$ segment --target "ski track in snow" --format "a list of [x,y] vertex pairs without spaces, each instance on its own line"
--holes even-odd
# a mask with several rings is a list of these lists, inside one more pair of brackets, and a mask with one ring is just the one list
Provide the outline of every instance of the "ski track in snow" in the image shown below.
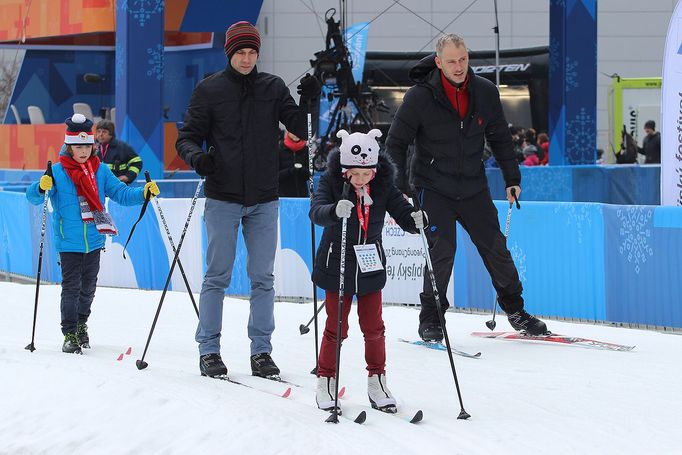
[[[308,373],[314,365],[313,331],[301,337],[297,328],[312,316],[312,304],[277,303],[275,309],[277,328],[273,337],[273,356],[286,379],[301,385],[286,399],[198,375],[198,351],[194,340],[197,318],[185,292],[168,292],[146,357],[149,367],[139,372],[134,362],[141,357],[161,292],[98,287],[89,323],[92,348],[82,356],[62,354],[59,324],[60,286],[41,285],[34,353],[23,349],[30,342],[35,286],[0,282],[0,454],[178,454],[201,453],[278,454],[420,454],[424,453],[471,454],[526,454],[530,453],[579,454],[682,453],[679,441],[674,436],[679,424],[682,337],[639,330],[546,321],[553,332],[637,346],[633,352],[616,352],[570,347],[473,338],[468,333],[485,330],[486,315],[447,313],[452,345],[469,352],[482,351],[481,360],[454,357],[466,410],[473,416],[469,421],[456,420],[460,409],[446,353],[398,342],[398,338],[416,339],[417,313],[413,308],[385,307],[388,383],[405,415],[424,410],[424,422],[415,426],[369,409],[366,424],[357,425],[344,418],[338,425],[324,423],[327,414],[315,408],[315,378]],[[222,355],[233,378],[281,393],[288,386],[249,377],[248,302],[226,297],[222,337]],[[363,339],[353,309],[348,337],[342,351],[341,384],[348,388],[342,404],[345,414],[353,417],[367,406]],[[503,317],[499,318],[498,330],[511,330]],[[132,346],[132,355],[116,358]]]

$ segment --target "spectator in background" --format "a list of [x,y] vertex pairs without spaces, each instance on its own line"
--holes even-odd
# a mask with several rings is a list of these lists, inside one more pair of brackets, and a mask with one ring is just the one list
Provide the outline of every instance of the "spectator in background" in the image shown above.
[[115,176],[124,183],[129,184],[135,180],[141,171],[143,164],[142,160],[134,151],[131,146],[115,137],[115,127],[113,122],[105,119],[98,122],[96,126],[97,151],[102,162],[106,164]]
[[537,144],[538,150],[544,155],[540,159],[540,165],[548,165],[549,145],[549,136],[545,133],[540,133],[537,137]]
[[523,128],[519,129],[510,124],[509,123],[509,128],[512,139],[512,144],[513,150],[518,162],[520,163],[524,160],[522,151],[523,139],[522,135],[523,133]]
[[308,180],[310,176],[309,167],[309,155],[308,148],[305,141],[289,131],[285,131],[283,138],[280,142],[279,147],[279,197],[308,197]]
[[645,164],[661,163],[661,155],[660,132],[655,131],[655,121],[649,119],[644,126],[644,130],[646,134],[643,140],[643,146],[638,148],[638,153],[644,155],[645,155]]
[[533,130],[529,129],[526,133],[524,137],[523,144],[523,151],[524,159],[521,164],[527,166],[536,166],[540,165],[540,159],[538,155],[538,147],[534,144],[535,140],[535,135]]

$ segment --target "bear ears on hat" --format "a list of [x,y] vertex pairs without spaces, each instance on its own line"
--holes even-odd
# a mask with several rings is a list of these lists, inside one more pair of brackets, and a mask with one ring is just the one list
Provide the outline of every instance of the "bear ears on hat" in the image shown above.
[[[378,129],[371,129],[366,135],[375,139],[381,137],[382,137],[382,132]],[[342,129],[336,133],[337,138],[344,139],[350,136],[350,135],[346,130]]]

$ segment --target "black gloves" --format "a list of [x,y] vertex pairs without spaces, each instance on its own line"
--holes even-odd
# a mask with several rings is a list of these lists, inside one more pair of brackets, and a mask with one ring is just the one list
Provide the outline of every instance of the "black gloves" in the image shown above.
[[309,102],[315,99],[320,95],[321,85],[317,78],[307,73],[300,81],[299,85],[297,87],[297,92],[300,96],[300,104],[304,104],[305,102]]
[[194,164],[193,166],[196,172],[201,176],[207,176],[215,173],[216,169],[215,148],[210,147],[208,153],[202,153],[197,156],[194,160]]

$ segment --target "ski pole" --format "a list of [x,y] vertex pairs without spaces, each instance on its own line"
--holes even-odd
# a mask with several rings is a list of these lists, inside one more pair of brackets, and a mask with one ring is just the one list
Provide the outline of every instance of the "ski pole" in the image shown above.
[[[143,204],[141,209],[139,217],[133,225],[130,232],[123,249],[123,258],[127,260],[125,252],[128,244],[131,239],[136,227],[141,220],[145,213],[148,205],[151,198],[151,194],[149,191],[146,196]],[[145,173],[148,174],[148,172]]]
[[[163,225],[164,226],[169,243],[172,249],[175,254],[176,249],[172,237],[162,210],[158,198],[154,198],[154,201]],[[179,256],[178,257],[177,263],[190,298],[191,301],[198,318],[199,316],[199,312],[185,272],[181,262]],[[149,172],[145,170],[145,178],[147,182],[151,182],[151,178]]]
[[[325,421],[331,423],[338,423],[339,408],[338,403],[339,384],[340,372],[340,358],[342,334],[343,310],[345,279],[345,264],[346,246],[347,218],[342,218],[342,226],[340,252],[340,275],[337,330],[336,337],[336,368],[335,395],[334,399],[335,403],[334,408],[331,414]],[[346,180],[343,187],[342,200],[347,199],[350,189],[350,183]]]
[[[308,106],[307,121],[307,144],[308,150],[309,178],[308,180],[310,205],[312,205],[314,186],[314,166],[312,150],[313,139],[312,128],[312,124],[311,103],[309,102]],[[319,352],[319,332],[317,315],[322,308],[318,310],[317,291],[316,284],[311,280],[312,285],[313,307],[313,314],[312,321],[314,321],[315,367],[315,374],[317,373]],[[315,224],[310,219],[311,237],[311,253],[312,267],[314,270],[316,240],[315,242]],[[299,326],[300,333],[305,335],[309,330],[310,321],[306,326]]]
[[315,313],[315,315],[309,320],[307,324],[300,324],[299,329],[301,335],[307,334],[310,330],[309,327],[312,322],[317,319],[317,317],[322,310],[325,306],[325,305],[324,301],[319,307]]
[[180,251],[196,204],[201,188],[204,183],[204,179],[202,177],[198,184],[194,195],[192,199],[190,209],[176,250],[174,256],[164,287],[157,309],[145,346],[143,353],[142,358],[136,361],[136,365],[139,371],[149,366],[144,360],[147,352],[162,306],[170,281],[175,265],[178,261]]
[[[492,316],[492,320],[487,321],[486,325],[491,331],[495,329],[496,325],[495,319],[496,315],[497,301],[497,294],[493,302]],[[506,220],[505,229],[505,239],[508,238],[513,204],[514,203],[510,202]],[[511,193],[516,203],[518,209],[520,209],[520,205],[516,196],[516,189],[512,187]]]
[[[39,296],[39,290],[41,278],[42,261],[45,235],[46,231],[46,224],[48,197],[49,190],[45,190],[44,195],[41,224],[41,229],[39,249],[39,253],[37,271],[36,286],[33,317],[32,332],[31,342],[24,348],[31,352],[35,351],[34,338],[35,340],[35,332],[37,317],[37,312]],[[51,161],[47,161],[46,175],[52,178],[52,165]]]
[[[430,255],[429,248],[424,228],[419,229],[423,245],[428,272],[438,313],[441,326],[442,327],[451,369],[461,409],[457,419],[467,419],[471,416],[465,411],[455,366],[444,316],[440,300]],[[413,190],[413,201],[416,209],[421,211],[419,198],[417,192]]]

